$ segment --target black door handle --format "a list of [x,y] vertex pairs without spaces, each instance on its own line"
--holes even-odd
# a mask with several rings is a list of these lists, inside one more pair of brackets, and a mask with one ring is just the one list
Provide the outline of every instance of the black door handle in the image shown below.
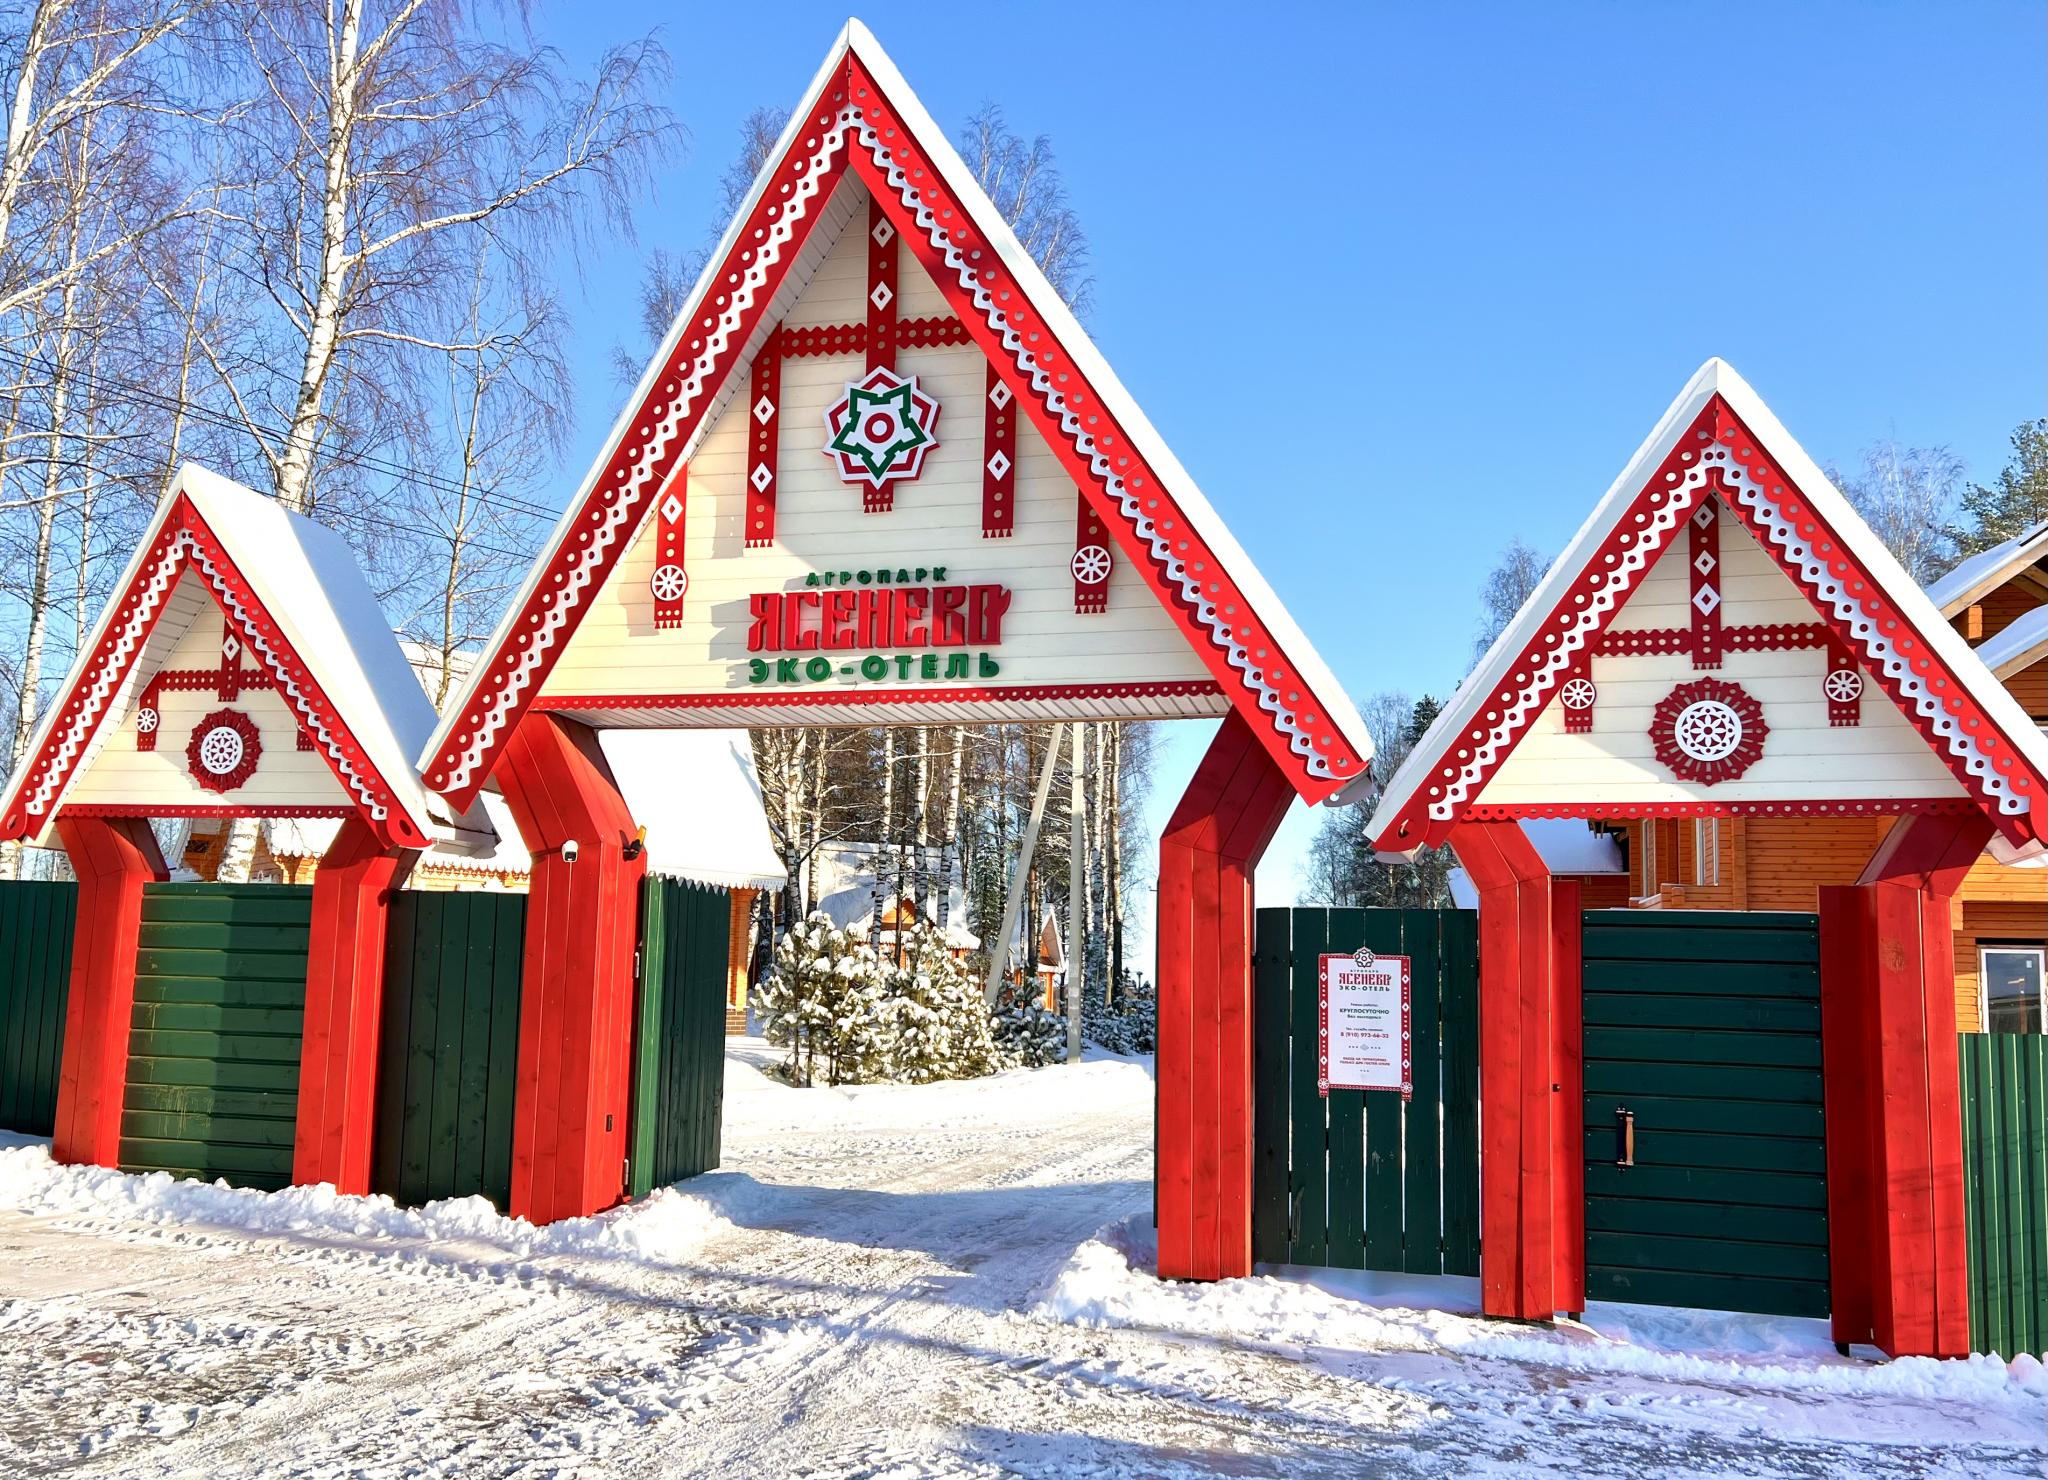
[[1617,1107],[1615,1111],[1617,1123],[1617,1157],[1615,1163],[1617,1167],[1627,1168],[1635,1166],[1635,1113],[1624,1107]]

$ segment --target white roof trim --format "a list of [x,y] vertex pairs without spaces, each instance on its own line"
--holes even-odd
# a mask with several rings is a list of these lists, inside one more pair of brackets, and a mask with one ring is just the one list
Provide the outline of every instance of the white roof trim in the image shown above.
[[[1552,610],[1624,515],[1648,479],[1714,395],[1719,394],[1753,434],[1762,449],[1799,490],[2004,735],[2036,770],[2048,775],[2048,740],[1994,677],[1747,382],[1722,359],[1709,359],[1670,405],[1524,605],[1484,655],[1387,786],[1365,829],[1374,843],[1411,802],[1423,781],[1440,762],[1443,747],[1470,727],[1481,705],[1491,697]],[[1398,855],[1415,851],[1386,847],[1385,852]]]
[[2048,557],[2048,521],[2044,521],[2019,536],[1968,557],[1925,589],[1929,598],[1945,617],[1953,617],[2003,585],[2017,572]]
[[[1031,303],[1125,429],[1245,597],[1332,724],[1357,753],[1366,773],[1330,800],[1337,805],[1353,799],[1369,775],[1374,746],[1368,730],[1346,692],[1107,363],[987,197],[881,45],[860,21],[850,19],[837,37],[723,235],[561,517],[508,606],[484,653],[493,660],[502,650],[550,560],[566,537],[598,478],[710,290],[712,276],[728,255],[773,175],[831,83],[841,60],[849,50],[866,66]],[[480,663],[445,710],[427,742],[416,754],[419,767],[427,770],[466,710],[488,664]],[[750,355],[742,355],[732,374],[742,374]],[[677,460],[680,466],[695,448],[686,445]],[[708,428],[708,415],[695,434],[700,438]]]
[[2001,680],[2009,679],[2038,661],[2048,657],[2048,605],[2043,605],[2024,614],[1993,636],[1982,641],[1975,650],[1979,660]]
[[[339,536],[267,497],[189,462],[179,469],[170,495],[162,499],[59,692],[68,693],[98,649],[182,492],[188,498],[265,609],[415,826],[428,837],[453,835],[447,803],[426,790],[414,765],[415,748],[435,724],[435,713],[348,547]],[[61,807],[63,795],[86,769],[121,716],[111,711],[101,716],[94,739],[73,765],[46,815],[44,836]],[[62,712],[62,701],[49,707],[22,761],[32,766]],[[22,778],[20,772],[8,783],[10,797]]]

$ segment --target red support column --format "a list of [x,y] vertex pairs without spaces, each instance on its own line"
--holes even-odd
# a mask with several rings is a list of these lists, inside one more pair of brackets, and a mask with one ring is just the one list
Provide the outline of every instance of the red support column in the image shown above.
[[1957,1356],[1969,1352],[1967,1265],[1954,987],[1952,910],[1955,892],[1993,834],[1989,820],[1974,816],[1913,816],[1896,824],[1854,888],[1823,891],[1823,1048],[1830,1144],[1830,1212],[1837,1341],[1871,1340],[1891,1355]]
[[1480,1072],[1482,1137],[1482,1308],[1488,1315],[1549,1320],[1559,1309],[1580,1310],[1586,1300],[1584,1263],[1579,899],[1576,887],[1556,884],[1518,823],[1467,823],[1454,827],[1449,842],[1480,893]]
[[1290,783],[1241,717],[1234,712],[1225,718],[1161,838],[1158,914],[1157,1187],[1160,1276],[1204,1280],[1243,1276],[1251,1271],[1252,1057],[1251,962],[1254,869],[1295,796]]
[[169,875],[149,823],[139,818],[81,818],[59,813],[56,833],[78,878],[79,890],[52,1155],[60,1163],[111,1166],[116,1164],[127,1066],[144,883],[165,880]]
[[556,716],[530,713],[507,741],[496,775],[534,861],[524,948],[510,1212],[539,1223],[601,1211],[623,1197],[630,1076],[634,958],[644,856],[624,856],[637,831],[590,728]]
[[314,882],[292,1181],[299,1184],[332,1183],[339,1192],[358,1195],[369,1191],[386,939],[391,893],[415,856],[410,851],[385,848],[361,818],[347,820],[320,862]]

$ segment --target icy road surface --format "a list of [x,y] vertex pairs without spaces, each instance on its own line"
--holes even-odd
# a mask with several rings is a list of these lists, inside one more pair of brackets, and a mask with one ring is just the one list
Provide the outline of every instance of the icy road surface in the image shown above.
[[[43,1144],[0,1139],[0,1475],[165,1476],[1573,1475],[1578,1477],[2040,1475],[2048,1455],[2048,1382],[2038,1364],[1843,1361],[1817,1326],[1597,1307],[1589,1327],[1531,1328],[1418,1309],[1419,1294],[1349,1277],[1164,1287],[1147,1275],[1151,1088],[1145,1065],[1115,1060],[933,1087],[794,1092],[761,1077],[742,1046],[730,1062],[725,1171],[604,1217],[534,1231],[471,1201],[414,1212],[310,1190],[268,1196],[50,1165]],[[1471,1282],[1445,1281],[1428,1299],[1469,1310]]]

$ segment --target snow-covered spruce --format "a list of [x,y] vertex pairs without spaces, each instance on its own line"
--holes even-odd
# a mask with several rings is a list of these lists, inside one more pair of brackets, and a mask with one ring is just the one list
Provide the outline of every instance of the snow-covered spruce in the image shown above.
[[1129,1056],[1154,1053],[1156,1046],[1157,1002],[1155,988],[1142,976],[1126,971],[1121,974],[1114,1001],[1106,1003],[1090,993],[1083,998],[1083,1034],[1086,1040],[1113,1053]]

